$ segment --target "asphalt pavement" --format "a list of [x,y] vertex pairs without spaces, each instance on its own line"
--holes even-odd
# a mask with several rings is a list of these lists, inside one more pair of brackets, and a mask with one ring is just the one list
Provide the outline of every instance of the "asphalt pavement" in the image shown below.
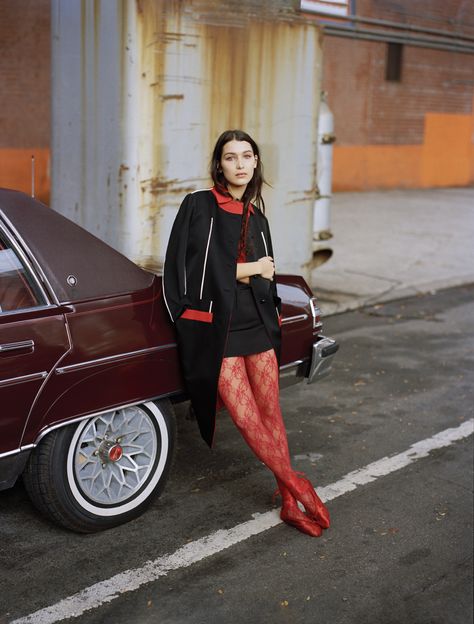
[[197,434],[196,423],[185,418],[184,405],[178,409],[178,445],[175,465],[162,497],[137,521],[96,535],[78,535],[62,530],[39,516],[29,502],[21,484],[0,494],[0,623],[49,624],[66,621],[81,624],[242,624],[469,624],[472,620],[472,458],[474,342],[474,286],[464,286],[334,315],[326,319],[326,331],[342,343],[330,377],[314,385],[301,384],[283,390],[281,398],[294,468],[306,472],[329,505],[332,527],[315,540],[278,521],[278,509],[270,498],[276,484],[270,472],[252,453],[225,412],[218,416],[215,450],[210,451]]
[[[354,229],[363,231],[364,215],[377,216],[377,193],[360,194],[358,209],[347,193],[336,198],[346,208],[333,212],[334,257],[315,273],[326,334],[336,337],[341,344],[331,376],[313,385],[300,384],[282,391],[281,399],[294,469],[305,471],[329,505],[333,525],[315,540],[280,522],[271,498],[276,483],[267,468],[254,456],[225,412],[218,417],[215,448],[211,452],[198,436],[196,423],[185,418],[185,405],[178,406],[178,445],[174,468],[163,495],[136,521],[96,535],[78,535],[62,530],[41,517],[31,505],[20,481],[14,488],[0,493],[0,623],[47,624],[66,621],[81,624],[243,624],[470,624],[472,620],[472,560],[473,544],[472,455],[474,344],[474,298],[472,246],[467,243],[473,227],[473,189],[454,189],[438,191],[394,192],[387,199],[404,196],[398,218],[411,211],[420,218],[390,227],[380,242],[375,225],[370,235],[372,256],[366,255]],[[429,207],[431,197],[445,199],[444,209],[453,213],[451,246],[440,220],[441,206]],[[415,254],[405,258],[400,238],[415,240]],[[359,249],[350,263],[350,248],[335,249],[346,240]],[[387,203],[378,227],[390,226]],[[439,228],[425,238],[423,222]]]

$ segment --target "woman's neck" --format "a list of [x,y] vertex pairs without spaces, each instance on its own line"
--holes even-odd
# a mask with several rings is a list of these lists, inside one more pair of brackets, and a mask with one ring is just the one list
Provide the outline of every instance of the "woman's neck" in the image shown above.
[[247,186],[248,185],[242,186],[235,186],[231,184],[227,183],[227,189],[233,198],[234,199],[240,201],[242,198],[246,190]]

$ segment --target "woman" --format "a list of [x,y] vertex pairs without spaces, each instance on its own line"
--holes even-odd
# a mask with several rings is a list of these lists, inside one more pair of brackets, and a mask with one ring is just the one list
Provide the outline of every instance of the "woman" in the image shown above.
[[[212,449],[214,439],[216,406],[219,397],[255,455],[275,474],[282,500],[281,519],[309,535],[318,536],[329,526],[329,514],[308,480],[291,468],[286,432],[279,405],[278,386],[281,336],[280,303],[276,290],[272,244],[262,196],[263,172],[258,146],[248,134],[239,130],[230,130],[221,134],[214,148],[211,164],[212,189],[197,191],[186,196],[180,207],[171,232],[164,264],[163,292],[167,309],[176,328],[182,372],[202,436]],[[297,500],[304,505],[306,514],[299,509]]]

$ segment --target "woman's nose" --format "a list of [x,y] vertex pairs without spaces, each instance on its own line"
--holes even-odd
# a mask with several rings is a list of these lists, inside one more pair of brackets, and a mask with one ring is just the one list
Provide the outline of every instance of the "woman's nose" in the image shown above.
[[243,159],[239,158],[237,158],[237,168],[239,169],[243,167]]

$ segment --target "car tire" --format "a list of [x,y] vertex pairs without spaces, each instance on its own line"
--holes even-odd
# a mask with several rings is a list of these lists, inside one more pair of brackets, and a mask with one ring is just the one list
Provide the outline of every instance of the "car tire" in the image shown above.
[[32,452],[23,475],[26,489],[33,503],[40,511],[62,527],[81,533],[91,533],[114,527],[140,516],[155,498],[162,492],[173,461],[176,438],[176,420],[169,400],[161,400],[110,411],[55,430],[48,434]]

